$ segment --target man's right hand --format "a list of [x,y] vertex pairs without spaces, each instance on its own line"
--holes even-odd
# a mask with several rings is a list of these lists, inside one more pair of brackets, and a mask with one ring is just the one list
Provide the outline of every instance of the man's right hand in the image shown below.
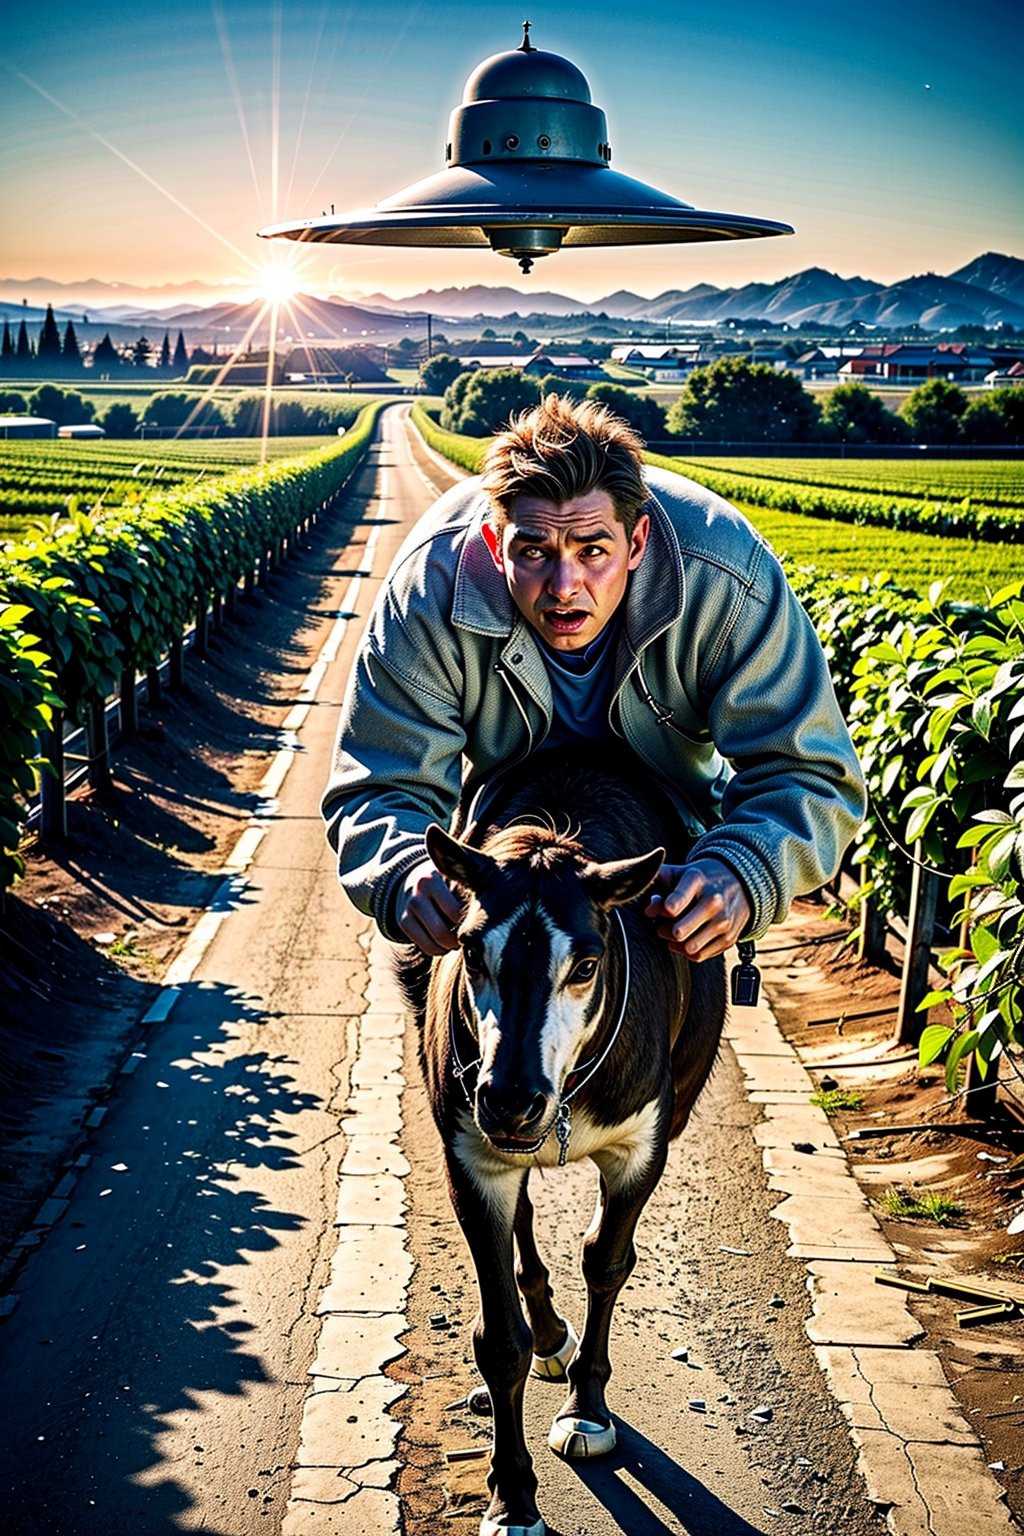
[[400,929],[409,941],[427,955],[438,956],[457,947],[455,930],[462,915],[462,906],[428,858],[412,869],[405,879],[398,900],[397,922]]

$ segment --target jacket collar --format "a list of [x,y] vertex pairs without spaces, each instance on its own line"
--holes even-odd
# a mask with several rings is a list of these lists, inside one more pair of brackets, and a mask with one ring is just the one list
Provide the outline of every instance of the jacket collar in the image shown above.
[[[680,616],[685,602],[685,576],[680,548],[671,521],[658,499],[652,493],[643,510],[651,517],[651,531],[642,562],[632,576],[626,597],[625,636],[635,654]],[[511,598],[503,573],[496,566],[480,532],[487,513],[487,499],[479,492],[478,504],[469,520],[459,555],[451,613],[453,625],[478,634],[508,639],[520,617]]]

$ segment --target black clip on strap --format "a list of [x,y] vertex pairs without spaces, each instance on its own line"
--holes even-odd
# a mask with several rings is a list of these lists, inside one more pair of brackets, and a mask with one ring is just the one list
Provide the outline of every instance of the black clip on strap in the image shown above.
[[752,1007],[757,1005],[759,999],[760,981],[760,972],[754,963],[755,945],[751,940],[740,940],[737,945],[739,964],[733,967],[731,974],[731,1000],[733,1006],[744,1007]]

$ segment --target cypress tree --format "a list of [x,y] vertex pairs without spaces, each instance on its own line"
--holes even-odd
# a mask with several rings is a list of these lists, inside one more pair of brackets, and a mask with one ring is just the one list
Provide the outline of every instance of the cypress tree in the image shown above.
[[159,361],[159,368],[163,371],[168,371],[171,363],[171,352],[169,338],[169,333],[165,332],[160,352]]
[[19,326],[16,354],[17,362],[31,362],[34,356],[25,321],[23,317]]
[[13,358],[15,351],[13,338],[12,338],[7,318],[5,316],[3,327],[2,345],[0,345],[0,358],[5,361]]
[[107,332],[96,346],[93,359],[94,369],[109,372],[117,370],[120,364],[120,358]]
[[77,370],[82,368],[83,362],[73,323],[69,318],[64,334],[62,350],[62,361],[65,368]]
[[189,356],[186,346],[183,332],[179,330],[173,357],[172,367],[176,374],[185,374],[189,366]]
[[59,365],[62,356],[61,339],[51,304],[48,303],[36,353],[38,363],[49,366]]

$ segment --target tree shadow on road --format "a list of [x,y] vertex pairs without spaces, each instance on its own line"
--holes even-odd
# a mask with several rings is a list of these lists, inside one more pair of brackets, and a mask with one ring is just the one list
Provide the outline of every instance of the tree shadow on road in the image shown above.
[[[277,1528],[287,1501],[293,1446],[281,1442],[283,1423],[297,1421],[316,1324],[297,1263],[289,1269],[288,1244],[318,1213],[303,1207],[299,1177],[304,1158],[321,1167],[323,1142],[338,1134],[337,1116],[321,1097],[299,1086],[294,1059],[260,1046],[263,1032],[277,1034],[276,1021],[232,988],[187,986],[98,1132],[68,1212],[23,1273],[21,1303],[6,1325],[0,1385],[10,1431],[0,1455],[0,1473],[17,1535],[96,1536],[131,1530],[162,1536],[186,1529],[212,1536],[234,1536],[260,1521]],[[280,1248],[264,1298],[248,1272],[259,1259]]]

